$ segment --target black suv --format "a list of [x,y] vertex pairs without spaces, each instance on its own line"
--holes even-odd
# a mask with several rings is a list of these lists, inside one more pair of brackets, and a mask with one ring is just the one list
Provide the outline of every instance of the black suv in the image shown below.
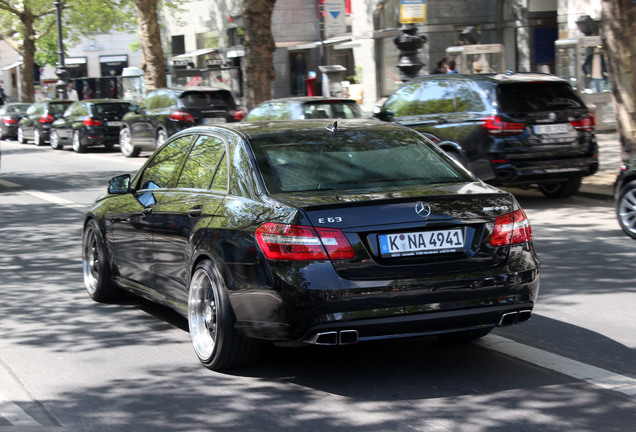
[[582,177],[594,174],[598,168],[598,148],[594,134],[595,122],[594,116],[565,80],[548,74],[528,73],[509,73],[493,75],[465,75],[457,74],[424,76],[414,79],[399,89],[374,111],[374,116],[382,120],[395,122],[415,129],[426,135],[481,179],[495,185],[514,186],[536,184],[546,197],[569,197],[578,191]]
[[61,117],[72,101],[68,100],[56,100],[54,101],[43,101],[33,103],[26,111],[18,126],[17,138],[20,143],[25,143],[29,140],[33,140],[38,147],[49,141],[49,136],[52,124],[57,118]]
[[130,110],[130,102],[114,99],[89,99],[75,102],[68,107],[62,117],[53,122],[50,134],[50,144],[53,149],[63,149],[64,144],[71,144],[74,151],[80,153],[85,151],[87,147],[103,145],[106,149],[110,149],[118,142],[120,129],[122,125],[122,117]]
[[139,106],[132,106],[130,111],[123,119],[124,124],[120,132],[119,141],[121,151],[127,157],[137,157],[142,149],[153,150],[161,146],[168,137],[179,131],[192,126],[204,124],[213,124],[242,121],[246,111],[238,106],[229,90],[221,88],[209,87],[182,87],[157,89],[148,93]]

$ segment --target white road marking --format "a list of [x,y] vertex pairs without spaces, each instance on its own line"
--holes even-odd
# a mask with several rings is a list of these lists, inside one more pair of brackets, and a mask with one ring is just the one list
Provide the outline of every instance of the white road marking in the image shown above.
[[489,335],[478,342],[478,344],[501,353],[563,374],[605,389],[619,392],[631,397],[636,396],[636,379],[609,371],[574,360],[536,348],[521,344],[505,338],[493,335]]
[[51,203],[65,207],[79,212],[84,213],[87,208],[87,206],[70,201],[52,194],[47,193],[35,190],[23,190],[24,193]]

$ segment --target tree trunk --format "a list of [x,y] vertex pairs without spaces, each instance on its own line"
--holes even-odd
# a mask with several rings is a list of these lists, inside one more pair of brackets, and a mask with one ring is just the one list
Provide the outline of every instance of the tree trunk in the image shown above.
[[162,46],[160,29],[158,24],[157,9],[158,0],[134,0],[140,37],[142,53],[142,60],[141,69],[144,70],[146,86],[148,90],[164,87],[167,85],[165,60]]
[[603,17],[602,22],[602,33],[609,70],[621,141],[623,149],[623,159],[627,160],[632,156],[636,156],[636,36],[636,2],[632,0],[602,0]]
[[261,102],[271,99],[271,83],[275,77],[275,73],[273,65],[273,54],[276,48],[271,29],[271,19],[276,0],[243,0],[243,14],[245,37],[245,55],[244,59],[245,77],[245,93],[247,109],[250,109]]
[[22,56],[21,75],[21,102],[34,102],[34,57],[36,49],[35,44],[34,16],[30,10],[26,9],[20,16],[21,24],[22,22],[23,43],[19,52]]

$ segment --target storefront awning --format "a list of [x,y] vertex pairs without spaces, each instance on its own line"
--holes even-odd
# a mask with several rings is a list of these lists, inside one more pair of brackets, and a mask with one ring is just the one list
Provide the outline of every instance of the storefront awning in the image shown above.
[[306,43],[300,43],[300,44],[288,47],[289,51],[301,50],[310,49],[316,48],[322,45],[335,45],[351,41],[353,37],[349,36],[340,36],[342,37],[337,37],[326,39],[322,41],[318,41]]
[[219,51],[218,48],[202,48],[204,49],[199,49],[191,52],[178,55],[171,58],[173,60],[184,60],[197,57],[204,55],[209,54],[213,52]]
[[19,61],[2,68],[3,71],[5,71],[11,70],[18,67],[22,65],[24,63],[21,61]]

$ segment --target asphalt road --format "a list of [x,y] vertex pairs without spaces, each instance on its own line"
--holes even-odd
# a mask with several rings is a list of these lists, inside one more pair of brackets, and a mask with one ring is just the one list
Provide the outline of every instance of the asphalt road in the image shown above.
[[611,198],[584,194],[565,200],[548,200],[532,190],[514,190],[534,226],[536,248],[542,261],[542,283],[539,302],[530,321],[519,326],[498,329],[477,343],[453,345],[426,338],[362,344],[345,347],[271,348],[257,365],[225,373],[213,373],[200,365],[191,348],[186,321],[171,311],[131,296],[120,304],[96,304],[84,292],[80,261],[82,213],[114,174],[135,171],[146,158],[126,159],[121,154],[94,150],[84,154],[1,141],[2,161],[0,172],[0,432],[53,431],[366,431],[636,431],[636,331],[634,266],[636,243],[622,234],[614,217]]

